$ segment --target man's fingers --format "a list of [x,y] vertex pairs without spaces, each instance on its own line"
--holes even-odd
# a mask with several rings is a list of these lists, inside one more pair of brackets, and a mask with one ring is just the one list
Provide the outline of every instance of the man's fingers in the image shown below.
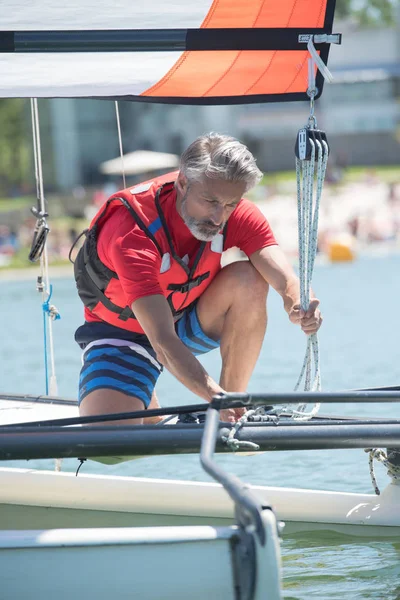
[[246,409],[244,408],[239,408],[237,409],[225,409],[220,411],[220,421],[225,422],[234,423],[239,420],[241,416],[245,413]]
[[319,310],[317,314],[314,314],[310,317],[305,316],[301,321],[302,328],[304,326],[308,326],[319,323],[322,319],[321,314],[320,316]]
[[305,313],[301,308],[302,307],[298,304],[294,305],[290,312],[289,317],[292,323],[299,323],[303,317],[304,317]]
[[322,318],[320,315],[319,319],[312,319],[306,324],[302,322],[301,327],[302,331],[308,335],[315,333],[318,331],[322,323]]
[[304,314],[305,318],[309,318],[312,317],[320,303],[320,302],[318,299],[314,298],[310,300],[309,306],[306,313]]
[[225,422],[234,423],[236,422],[236,418],[235,411],[232,409],[225,409],[220,411],[220,421]]
[[303,327],[302,325],[302,331],[308,335],[312,334],[317,332],[319,328],[318,326],[314,324],[314,325],[306,327]]
[[246,411],[246,408],[237,408],[239,409],[235,409],[235,415],[238,421],[245,413]]

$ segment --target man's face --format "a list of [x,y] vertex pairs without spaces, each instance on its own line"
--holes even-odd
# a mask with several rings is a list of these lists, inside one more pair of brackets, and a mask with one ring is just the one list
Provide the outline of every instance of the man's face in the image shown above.
[[189,184],[185,178],[180,175],[177,181],[178,196],[177,209],[193,236],[202,241],[211,241],[223,228],[229,217],[240,201],[245,191],[246,186],[245,182],[231,182],[218,179],[210,179],[205,177],[202,182],[193,182]]

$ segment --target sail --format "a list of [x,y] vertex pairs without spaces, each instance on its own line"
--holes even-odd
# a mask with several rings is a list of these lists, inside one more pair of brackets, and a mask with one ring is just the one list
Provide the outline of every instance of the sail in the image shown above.
[[[108,3],[91,0],[2,0],[0,43],[0,97],[84,97],[172,103],[219,104],[305,100],[308,83],[307,42],[310,35],[332,33],[335,0],[172,0],[118,0]],[[328,58],[329,44],[316,42],[315,46],[326,65]],[[323,88],[323,78],[318,74],[317,85],[320,96]]]

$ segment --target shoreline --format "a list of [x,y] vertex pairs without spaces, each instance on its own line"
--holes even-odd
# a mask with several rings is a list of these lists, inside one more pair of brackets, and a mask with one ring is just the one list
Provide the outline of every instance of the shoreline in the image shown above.
[[[0,269],[0,281],[19,281],[21,280],[32,281],[37,279],[41,272],[39,266],[36,268],[32,267],[24,268],[19,268],[15,269],[11,268]],[[70,263],[65,265],[51,266],[49,268],[49,279],[66,278],[73,278],[73,267]]]
[[[350,264],[354,263],[361,259],[368,258],[388,258],[392,256],[400,256],[400,246],[384,242],[375,246],[366,246],[356,249],[354,259],[348,263]],[[35,281],[40,273],[40,269],[33,268],[0,269],[0,281]],[[58,265],[60,266],[49,267],[49,280],[66,278],[73,279],[74,275],[72,265]],[[331,261],[325,253],[319,253],[316,258],[316,265],[345,264],[346,261]],[[243,260],[239,253],[235,253],[235,249],[226,251],[226,256],[222,263],[223,266],[237,260]],[[298,266],[298,260],[297,256],[293,256],[290,252],[286,252],[288,259],[293,266]]]

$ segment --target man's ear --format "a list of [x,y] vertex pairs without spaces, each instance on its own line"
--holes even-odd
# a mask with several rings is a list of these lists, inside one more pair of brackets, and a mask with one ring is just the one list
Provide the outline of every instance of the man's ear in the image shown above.
[[184,197],[186,193],[188,188],[188,181],[187,179],[181,171],[179,171],[178,176],[175,183],[175,186],[178,192]]

